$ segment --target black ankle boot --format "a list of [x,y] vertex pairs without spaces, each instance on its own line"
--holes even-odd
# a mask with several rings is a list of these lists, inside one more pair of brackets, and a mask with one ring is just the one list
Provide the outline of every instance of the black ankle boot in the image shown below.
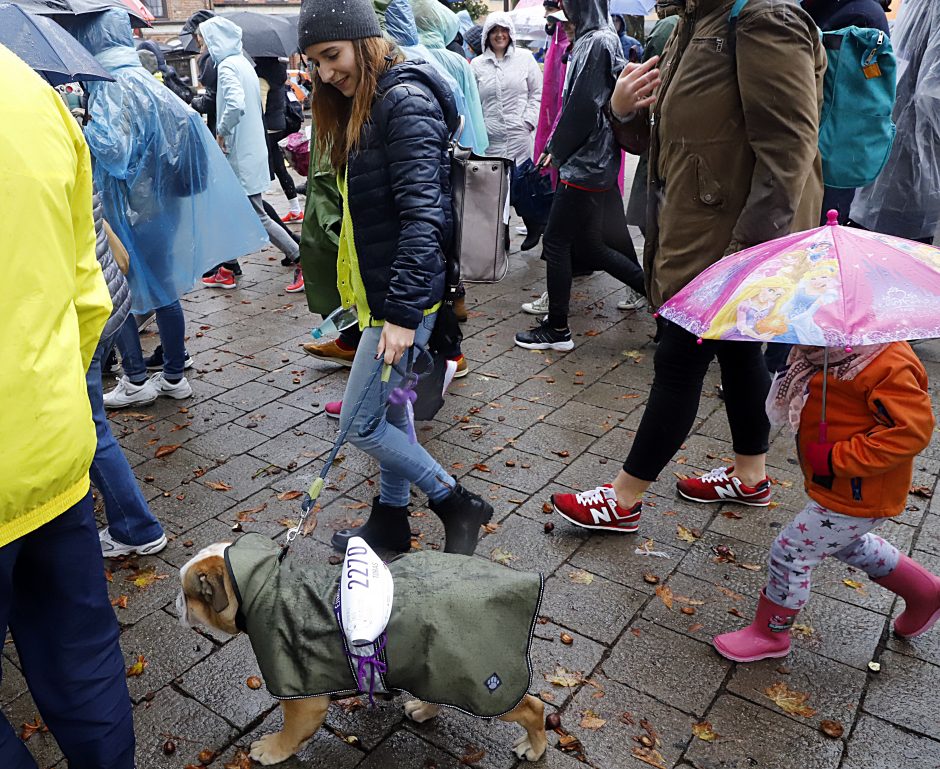
[[429,502],[429,508],[442,520],[445,531],[445,543],[444,552],[468,555],[472,555],[477,545],[480,527],[490,520],[495,510],[479,496],[468,491],[457,483],[450,495],[438,502]]
[[351,537],[358,536],[364,539],[371,547],[402,552],[408,551],[411,546],[411,530],[407,506],[401,507],[392,506],[381,503],[378,497],[375,496],[369,518],[363,526],[336,531],[330,541],[334,549],[345,552],[348,541]]
[[528,221],[524,221],[528,232],[520,247],[521,251],[527,251],[532,249],[538,245],[544,232],[545,226],[541,223],[535,223]]

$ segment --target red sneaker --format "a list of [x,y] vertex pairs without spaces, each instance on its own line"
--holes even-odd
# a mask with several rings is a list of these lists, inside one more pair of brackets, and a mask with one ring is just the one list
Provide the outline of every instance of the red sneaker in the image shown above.
[[214,275],[207,278],[202,279],[203,284],[208,287],[213,287],[225,289],[232,289],[236,288],[236,282],[234,273],[221,265]]
[[625,533],[633,533],[638,530],[642,504],[638,502],[627,510],[619,506],[614,490],[609,483],[584,492],[573,494],[552,494],[553,509],[566,520],[579,527]]
[[677,489],[680,495],[690,500],[705,503],[718,503],[729,501],[752,506],[767,506],[772,498],[770,478],[765,478],[755,486],[747,486],[737,476],[733,475],[734,466],[723,468],[717,468],[698,478],[692,478],[677,481]]
[[288,223],[294,221],[303,221],[303,212],[289,212],[280,219],[284,223]]
[[332,418],[339,419],[342,407],[342,401],[327,402],[324,407],[324,411],[328,417]]
[[297,267],[294,271],[293,281],[284,289],[288,293],[297,293],[305,291],[304,280],[301,268]]

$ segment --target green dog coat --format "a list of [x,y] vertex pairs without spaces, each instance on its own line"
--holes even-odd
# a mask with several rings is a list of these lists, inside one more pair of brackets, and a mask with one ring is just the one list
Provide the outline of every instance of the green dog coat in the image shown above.
[[[388,563],[394,582],[394,598],[382,660],[388,667],[382,678],[389,691],[405,691],[424,701],[453,707],[478,717],[496,717],[511,711],[527,693],[531,679],[529,652],[544,583],[541,574],[520,572],[478,558],[428,551],[400,556]],[[362,693],[334,611],[340,575],[336,569],[294,558],[279,560],[280,546],[259,534],[247,534],[225,550],[225,561],[240,605],[236,625],[247,632],[269,693],[280,700],[325,695],[338,698]]]

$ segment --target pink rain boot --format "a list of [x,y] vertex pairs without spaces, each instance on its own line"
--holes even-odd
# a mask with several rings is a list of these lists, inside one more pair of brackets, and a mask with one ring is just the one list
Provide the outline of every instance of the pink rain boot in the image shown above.
[[762,590],[755,617],[750,626],[737,631],[717,636],[713,639],[713,645],[722,656],[737,662],[751,662],[767,658],[785,657],[790,652],[790,640],[789,631],[798,610],[781,607],[772,602]]
[[891,574],[873,581],[903,598],[905,602],[905,611],[894,620],[894,629],[897,634],[904,637],[916,637],[928,631],[940,618],[940,578],[906,555],[901,554],[898,564]]

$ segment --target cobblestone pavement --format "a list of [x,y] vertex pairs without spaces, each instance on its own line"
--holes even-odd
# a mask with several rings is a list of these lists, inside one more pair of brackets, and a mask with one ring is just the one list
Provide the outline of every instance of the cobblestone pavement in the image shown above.
[[[423,444],[465,484],[491,501],[497,513],[476,554],[546,575],[546,593],[533,647],[532,686],[577,742],[562,752],[556,733],[540,766],[571,769],[581,759],[594,767],[758,767],[812,769],[936,769],[940,764],[940,628],[910,643],[891,636],[888,623],[898,608],[893,596],[838,562],[827,562],[816,574],[813,599],[800,617],[793,652],[787,660],[733,666],[708,645],[712,635],[746,625],[762,585],[767,547],[783,523],[805,504],[789,436],[778,435],[768,456],[776,500],[769,509],[699,505],[676,498],[674,480],[721,465],[732,452],[715,371],[707,380],[694,432],[651,490],[638,536],[592,536],[543,511],[551,492],[587,487],[613,478],[632,440],[653,375],[650,316],[616,310],[622,287],[602,275],[574,281],[572,326],[577,347],[568,354],[524,351],[513,346],[513,334],[530,323],[518,304],[541,293],[545,270],[536,255],[513,254],[510,276],[497,285],[471,287],[464,348],[472,373],[453,385],[442,412],[419,430]],[[277,252],[267,250],[244,261],[245,274],[236,291],[195,290],[185,298],[194,398],[184,402],[162,399],[149,408],[115,414],[112,423],[149,501],[173,541],[161,555],[111,564],[111,585],[128,667],[142,655],[148,663],[143,675],[127,679],[135,705],[139,766],[143,769],[197,766],[200,750],[215,751],[214,768],[233,763],[255,737],[276,727],[281,715],[270,695],[245,684],[258,671],[246,636],[229,639],[180,627],[173,610],[178,568],[202,545],[233,537],[233,524],[280,540],[299,507],[291,492],[307,489],[337,431],[322,407],[343,393],[347,370],[313,360],[300,349],[313,323],[302,298],[282,291],[290,277]],[[442,769],[469,764],[486,769],[519,767],[510,749],[518,734],[513,725],[477,721],[452,711],[423,726],[404,721],[400,698],[371,710],[333,705],[325,726],[287,767]],[[360,521],[377,488],[375,463],[350,446],[332,474],[314,532],[299,539],[290,557],[326,563],[332,530]],[[940,435],[916,462],[915,494],[903,515],[884,525],[884,536],[935,570],[940,570],[940,496],[932,499],[940,460]],[[11,644],[6,645],[0,705],[17,728],[36,716]],[[416,494],[412,522],[418,547],[440,547],[443,529]],[[777,682],[808,696],[806,716],[787,714],[764,693]],[[42,767],[65,765],[50,734],[36,734],[27,742]],[[934,384],[940,383],[940,346],[919,346]],[[693,735],[693,725],[706,720],[720,737],[709,742]],[[717,563],[713,547],[731,547],[735,563]],[[823,720],[840,722],[842,737],[822,734]],[[157,579],[138,588],[132,578],[148,571]],[[666,559],[636,554],[646,542]],[[554,686],[546,678],[560,675],[574,686]],[[160,446],[178,446],[174,453],[155,459]],[[162,750],[169,739],[177,746],[172,756]]]

